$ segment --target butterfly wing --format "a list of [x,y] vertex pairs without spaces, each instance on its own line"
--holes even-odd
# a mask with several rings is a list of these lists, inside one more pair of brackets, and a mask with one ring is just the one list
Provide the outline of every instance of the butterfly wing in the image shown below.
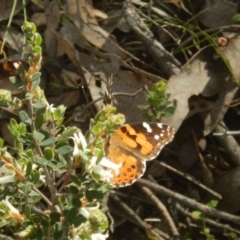
[[146,161],[151,160],[157,157],[164,146],[173,140],[175,132],[174,128],[171,127],[165,124],[159,123],[152,123],[141,122],[137,123],[127,124],[117,130],[110,138],[110,145],[113,144],[117,146],[120,146],[125,149],[137,156]]
[[108,151],[108,159],[113,162],[117,164],[121,164],[121,166],[117,171],[113,169],[109,169],[114,177],[111,178],[109,183],[115,187],[122,187],[130,185],[133,183],[143,175],[145,171],[146,167],[146,163],[140,159],[135,155],[131,152],[113,144],[114,145],[111,145]]

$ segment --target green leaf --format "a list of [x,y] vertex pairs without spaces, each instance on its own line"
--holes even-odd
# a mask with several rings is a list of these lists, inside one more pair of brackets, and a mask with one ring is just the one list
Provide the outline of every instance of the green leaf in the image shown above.
[[42,42],[42,38],[40,34],[38,33],[36,33],[35,36],[35,44],[38,46],[40,46]]
[[24,186],[23,191],[26,195],[27,195],[31,192],[32,188],[30,184],[31,183],[28,183]]
[[195,219],[199,219],[202,218],[203,214],[202,216],[202,212],[198,211],[193,211],[192,213],[192,217],[197,218]]
[[26,176],[29,176],[32,170],[32,162],[29,161],[27,164],[26,172]]
[[55,148],[57,149],[64,146],[68,146],[68,141],[59,141],[58,143],[57,141]]
[[73,207],[74,208],[72,208],[65,213],[67,213],[66,216],[66,221],[70,224],[72,224],[73,223],[75,218],[77,217],[78,213],[78,209]]
[[50,215],[50,224],[53,225],[57,222],[59,222],[61,217],[61,214],[57,212],[51,212]]
[[232,20],[236,22],[240,22],[240,14],[239,13],[235,15],[232,17]]
[[19,116],[22,122],[29,124],[33,123],[32,122],[28,115],[25,111],[20,111],[19,114]]
[[58,108],[54,111],[53,116],[54,120],[59,120],[64,114],[66,109],[67,108],[62,105],[58,106]]
[[73,197],[72,202],[72,204],[74,207],[79,209],[81,206],[82,205],[80,199],[77,197]]
[[34,97],[33,96],[31,93],[27,93],[25,96],[25,99],[30,100]]
[[17,129],[18,128],[18,124],[16,120],[12,118],[10,120],[10,124],[12,128]]
[[94,135],[98,135],[101,130],[103,130],[104,126],[104,123],[100,122],[99,122],[92,127],[94,128],[91,128],[91,132],[92,131]]
[[92,202],[94,200],[99,200],[103,198],[103,193],[95,190],[90,190],[86,191],[86,197],[89,202]]
[[[56,240],[62,239],[63,234],[63,230],[56,231],[56,229],[53,234],[53,239]],[[60,226],[58,227],[59,229],[61,225],[62,227],[62,224],[58,223],[56,224]]]
[[81,182],[79,178],[78,179],[77,175],[70,175],[70,178],[72,182],[79,186],[81,186]]
[[210,233],[210,229],[206,227],[203,229],[204,233],[208,235]]
[[32,179],[34,184],[37,184],[39,182],[40,178],[40,172],[39,171],[35,171],[33,172],[32,173]]
[[22,29],[24,33],[24,34],[28,34],[28,36],[32,36],[36,31],[36,27],[34,23],[26,21],[25,21],[22,27]]
[[33,74],[31,78],[32,83],[33,82],[39,80],[40,76],[41,76],[41,72],[37,72]]
[[218,204],[218,201],[216,200],[212,200],[208,203],[207,204],[207,205],[213,208],[216,208]]
[[34,159],[34,162],[41,165],[45,165],[47,161],[46,160],[45,158],[42,158],[38,156],[37,155]]
[[43,234],[42,230],[38,228],[37,230],[36,228],[36,232],[34,240],[42,240],[43,238]]
[[29,149],[25,151],[25,154],[30,158],[34,157],[33,156],[33,152],[32,149]]
[[87,162],[89,160],[89,156],[86,151],[86,150],[83,151],[79,149],[79,153],[81,158],[82,158],[83,162]]
[[97,155],[97,163],[99,163],[103,158],[105,154],[103,147],[102,149],[98,149],[100,150]]
[[[32,193],[31,191],[31,197],[28,198],[28,202],[30,205],[38,203],[41,199],[41,196],[37,195],[34,195],[32,196],[33,191]],[[40,220],[38,216],[37,215],[37,219],[36,223],[38,221],[39,223]]]
[[46,165],[55,169],[57,168],[61,168],[64,167],[63,163],[58,161],[54,159],[50,159],[52,160],[46,162]]
[[54,152],[52,148],[48,147],[47,146],[44,150],[44,157],[48,160],[49,160],[53,159],[54,155]]
[[26,125],[24,123],[20,122],[19,127],[19,133],[20,135],[24,135],[27,131]]
[[33,138],[37,141],[42,141],[45,137],[45,135],[37,131],[33,132]]
[[32,88],[35,89],[39,86],[40,82],[41,79],[39,78],[35,80],[32,82]]
[[68,146],[64,146],[62,147],[61,147],[57,149],[56,150],[57,153],[60,154],[65,155],[71,153],[73,151],[72,147]]
[[0,138],[0,148],[2,148],[4,144],[4,142],[2,138]]
[[35,121],[35,123],[36,129],[40,129],[44,123],[44,116],[42,113],[39,117],[38,115]]
[[33,108],[37,109],[41,109],[45,108],[45,104],[40,102],[33,104]]
[[35,54],[40,55],[42,52],[42,48],[39,46],[35,46],[31,49],[33,50]]
[[54,137],[50,138],[45,140],[46,141],[41,142],[40,146],[41,145],[43,147],[49,146],[54,144],[56,140],[56,138]]
[[58,154],[59,161],[61,162],[63,166],[67,166],[68,164],[68,163],[65,158],[65,157],[60,154]]
[[86,218],[79,214],[78,214],[74,220],[73,224],[74,224],[75,227],[77,227],[86,222]]
[[14,76],[10,76],[12,77],[9,77],[10,82],[15,85],[17,81],[17,78]]
[[74,186],[70,186],[69,189],[70,193],[74,195],[78,194],[79,192],[78,188]]
[[41,224],[44,228],[48,228],[48,230],[50,225],[48,220],[50,219],[41,219]]
[[24,212],[27,218],[30,219],[31,215],[31,209],[29,205],[27,204],[24,209]]

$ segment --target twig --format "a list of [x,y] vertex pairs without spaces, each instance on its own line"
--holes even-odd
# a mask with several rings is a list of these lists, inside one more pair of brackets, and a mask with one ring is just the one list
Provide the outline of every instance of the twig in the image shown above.
[[207,187],[200,182],[198,182],[200,181],[193,178],[195,177],[188,175],[190,174],[184,173],[183,173],[166,164],[163,162],[159,162],[159,164],[173,172],[181,176],[186,179],[195,184],[199,187],[208,192],[213,196],[220,200],[221,199],[222,199],[221,195],[216,192],[215,192],[211,189]]
[[214,218],[224,219],[224,220],[236,223],[236,224],[240,225],[240,217],[215,209],[203,204],[199,203],[196,201],[178,193],[172,191],[162,186],[148,181],[144,179],[139,179],[138,182],[147,187],[160,194],[164,196],[171,197],[175,199],[180,202],[181,202],[181,204],[194,209],[197,209],[205,214],[210,216]]
[[212,173],[209,169],[199,149],[199,147],[197,139],[195,134],[193,130],[192,132],[193,137],[195,145],[195,146],[199,159],[199,161],[202,167],[203,177],[203,183],[208,186],[211,187],[214,183],[214,179]]
[[155,59],[160,67],[161,67],[162,71],[164,71],[165,75],[169,77],[173,75],[177,75],[180,71],[179,66],[181,66],[181,63],[177,60],[167,51],[165,49],[154,37],[152,33],[148,28],[143,22],[140,17],[131,3],[127,1],[124,5],[124,17],[131,28],[141,39],[146,46],[148,50],[152,55]]
[[[216,137],[219,142],[224,148],[228,154],[229,155],[236,166],[240,166],[240,149],[239,145],[233,136],[229,135],[224,135],[222,136],[216,136]],[[223,121],[219,123],[215,129],[216,132],[225,132],[227,127],[226,126],[224,122]]]
[[52,205],[51,201],[49,201],[49,199],[40,191],[34,186],[32,185],[33,190],[41,196],[41,199],[42,197],[49,206],[50,208]]
[[[104,98],[105,97],[101,97],[97,99],[93,101],[92,101],[86,105],[84,107],[81,112],[78,113],[74,115],[67,119],[64,123],[64,125],[66,125],[70,122],[76,118],[80,116],[90,107],[97,102],[103,100]],[[113,93],[113,96],[121,96],[134,97],[140,93],[144,90],[147,90],[145,89],[147,88],[143,87],[141,88],[135,92],[134,93],[130,93],[118,92]]]
[[[142,228],[148,233],[151,232],[151,235],[154,235],[155,239],[159,240],[163,240],[160,236],[160,235],[164,237],[165,239],[169,239],[169,236],[168,236],[164,233],[158,229],[152,228],[152,226],[146,223],[131,209],[124,203],[122,202],[120,198],[119,198],[115,195],[111,195],[111,198],[119,205],[120,209],[114,210],[113,208],[113,212],[117,213],[117,214],[122,216]],[[121,208],[123,211],[123,212],[120,210]]]
[[225,131],[223,132],[215,132],[214,131],[213,136],[229,136],[230,135],[231,136],[240,135],[240,130],[234,131],[229,131],[225,129]]
[[[206,217],[204,217],[204,222],[205,222],[210,225],[223,231],[224,230],[226,230],[230,232],[234,232],[238,234],[240,234],[240,231],[237,229],[235,229],[226,224],[223,224],[214,220],[210,219]],[[194,217],[193,217],[191,213],[183,208],[180,204],[176,203],[176,209],[181,212],[181,213],[189,218],[195,222],[201,223],[200,224],[202,228],[202,219],[197,219]]]
[[175,224],[170,215],[168,211],[162,202],[156,197],[152,191],[145,187],[139,184],[139,186],[142,190],[152,201],[156,206],[157,208],[161,213],[164,217],[168,224],[172,232],[174,237],[180,237],[179,233]]
[[194,38],[199,37],[203,35],[206,35],[206,33],[210,33],[215,31],[219,31],[219,33],[223,31],[223,30],[234,29],[234,28],[239,29],[240,27],[240,25],[238,24],[231,24],[233,25],[229,25],[218,27],[217,27],[206,29],[203,31],[196,33],[187,39],[183,42],[181,43],[181,47],[183,47],[193,40]]

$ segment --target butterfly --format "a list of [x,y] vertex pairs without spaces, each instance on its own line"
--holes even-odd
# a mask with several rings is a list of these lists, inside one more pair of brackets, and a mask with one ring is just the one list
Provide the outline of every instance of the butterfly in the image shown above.
[[[166,124],[153,122],[148,123],[146,122],[137,122],[133,123],[126,124],[119,128],[108,137],[105,141],[105,157],[111,162],[120,165],[118,170],[109,168],[107,169],[111,174],[111,178],[108,180],[109,184],[115,187],[124,187],[130,185],[140,178],[144,173],[146,169],[146,162],[152,160],[158,156],[164,146],[173,140],[175,132],[174,128]],[[112,81],[109,81],[106,90],[105,95],[104,104],[111,104],[112,96]]]

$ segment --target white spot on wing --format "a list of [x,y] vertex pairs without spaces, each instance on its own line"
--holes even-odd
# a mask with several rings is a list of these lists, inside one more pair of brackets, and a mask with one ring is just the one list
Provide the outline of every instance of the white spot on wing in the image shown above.
[[154,138],[157,140],[159,140],[160,136],[158,135],[154,135]]
[[157,126],[160,128],[162,128],[162,123],[158,123]]
[[143,127],[146,128],[147,132],[151,133],[152,131],[152,130],[149,124],[145,122],[143,122]]

